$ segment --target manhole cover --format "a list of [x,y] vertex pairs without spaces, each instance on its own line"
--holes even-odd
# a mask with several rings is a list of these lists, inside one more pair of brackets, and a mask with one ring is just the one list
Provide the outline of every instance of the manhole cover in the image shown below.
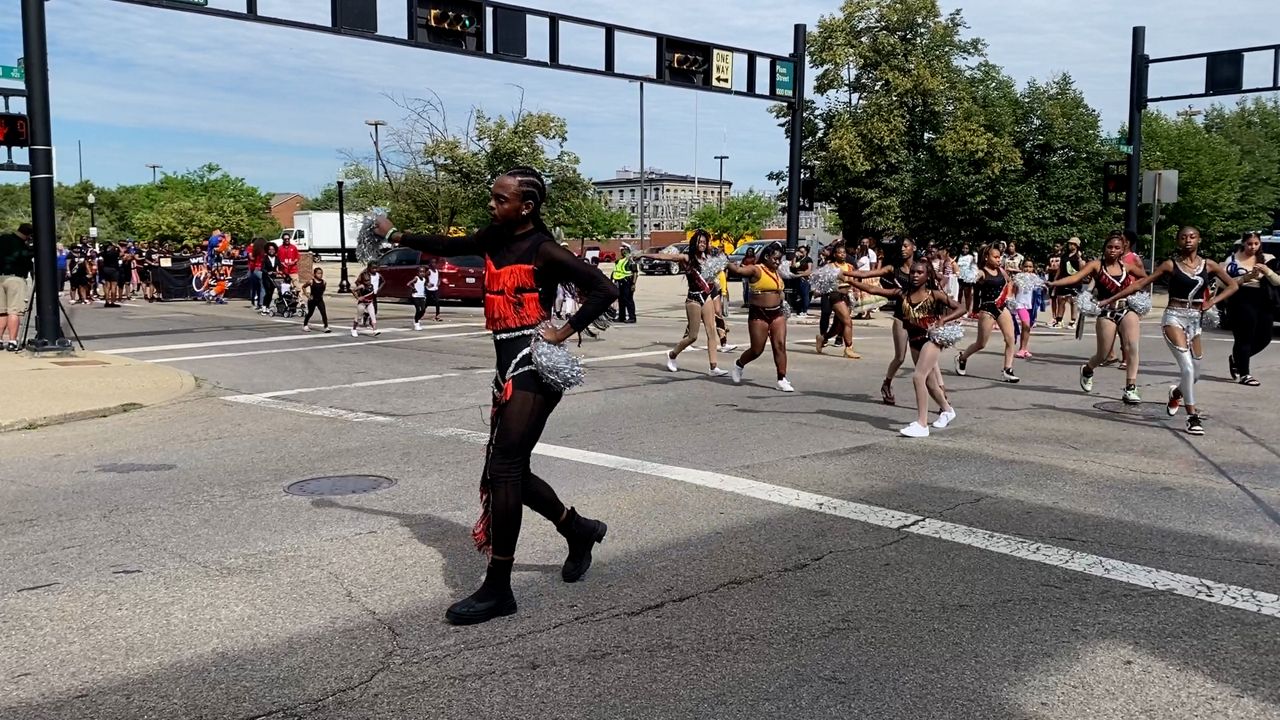
[[1094,404],[1093,408],[1115,414],[1128,416],[1138,419],[1155,419],[1167,417],[1167,412],[1163,403],[1142,403],[1135,405],[1130,405],[1120,401],[1105,401]]
[[340,496],[364,494],[386,489],[395,485],[397,481],[383,476],[369,475],[339,475],[312,478],[292,483],[285,488],[285,493],[301,496]]

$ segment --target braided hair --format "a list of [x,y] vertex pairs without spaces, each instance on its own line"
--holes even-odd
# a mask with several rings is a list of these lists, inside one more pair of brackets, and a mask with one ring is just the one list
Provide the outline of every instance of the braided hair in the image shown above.
[[[710,245],[712,239],[710,232],[702,228],[696,228],[691,236],[687,253],[690,266],[696,270],[700,270],[704,259],[710,256],[712,251]],[[707,252],[703,255],[698,255],[697,250],[699,239],[705,239],[708,245]]]
[[520,190],[522,202],[530,202],[534,205],[530,220],[535,228],[549,235],[550,231],[546,225],[541,213],[541,209],[546,200],[547,188],[545,179],[537,169],[529,166],[515,166],[503,174],[515,180]]

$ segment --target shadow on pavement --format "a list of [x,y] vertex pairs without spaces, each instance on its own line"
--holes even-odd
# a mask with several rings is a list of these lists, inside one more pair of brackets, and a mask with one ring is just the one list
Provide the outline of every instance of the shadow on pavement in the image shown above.
[[[520,582],[521,614],[474,628],[419,625],[420,649],[405,649],[388,637],[384,654],[342,655],[356,642],[383,642],[375,627],[315,622],[308,633],[267,639],[242,653],[210,652],[162,667],[121,669],[135,676],[117,683],[81,687],[35,704],[5,704],[2,716],[14,720],[303,717],[323,719],[500,717],[505,718],[707,718],[831,717],[1023,719],[1096,717],[1254,717],[1280,714],[1280,620],[832,517],[784,509],[764,520],[744,522],[677,542],[654,542],[631,554],[602,554],[584,585]],[[991,506],[950,508],[955,514],[980,512],[987,528],[1030,522],[1043,533],[1066,526],[1098,543],[1136,531],[1133,547],[1151,542],[1190,553],[1276,560],[1276,550],[1163,528],[1148,528],[1055,507],[1000,498]],[[373,510],[320,501],[315,506],[394,518],[447,558],[450,588],[462,583],[462,566],[474,570],[468,527],[431,516]],[[901,508],[908,498],[955,498],[957,489],[910,482],[869,495],[865,500]],[[1229,561],[1187,555],[1169,566],[1212,572]],[[404,627],[432,609],[420,607],[378,619],[388,628]],[[1274,582],[1275,567],[1241,566],[1240,574]],[[1127,559],[1140,552],[1118,543],[1098,553]],[[618,532],[643,534],[649,527],[615,527]],[[914,471],[891,458],[905,478]]]

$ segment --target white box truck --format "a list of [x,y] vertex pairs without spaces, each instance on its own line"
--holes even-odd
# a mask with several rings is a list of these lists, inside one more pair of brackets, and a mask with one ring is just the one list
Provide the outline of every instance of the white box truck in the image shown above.
[[[308,251],[323,258],[327,256],[338,258],[341,253],[341,240],[339,230],[339,213],[335,211],[301,211],[294,214],[293,227],[285,229],[282,234],[289,234],[294,244],[302,251]],[[349,211],[345,213],[346,245],[349,254],[354,252],[365,213],[354,213]]]

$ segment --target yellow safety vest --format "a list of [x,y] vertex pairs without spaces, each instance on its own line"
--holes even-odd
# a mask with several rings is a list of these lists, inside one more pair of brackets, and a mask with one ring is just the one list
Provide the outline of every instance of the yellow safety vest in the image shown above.
[[633,273],[630,267],[632,260],[631,255],[624,255],[616,262],[612,271],[611,279],[616,280],[624,280],[630,277]]

